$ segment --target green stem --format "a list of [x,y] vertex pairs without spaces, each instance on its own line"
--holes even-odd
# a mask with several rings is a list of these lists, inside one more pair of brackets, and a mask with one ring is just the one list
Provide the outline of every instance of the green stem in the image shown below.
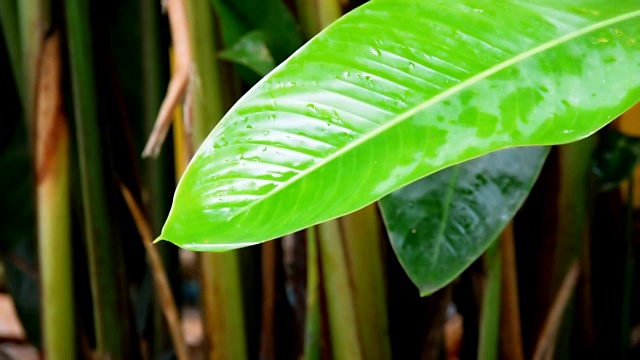
[[49,8],[39,1],[18,1],[18,14],[20,21],[20,42],[22,49],[23,74],[22,74],[25,105],[25,113],[29,127],[29,132],[32,133],[35,119],[35,102],[38,68],[44,35],[48,19],[44,19],[44,15],[49,13]]
[[329,330],[333,355],[333,359],[363,359],[363,345],[360,338],[356,310],[353,302],[354,294],[350,279],[349,268],[344,242],[344,238],[339,220],[333,220],[317,225],[323,282],[325,290],[327,309],[329,320]]
[[296,3],[300,20],[304,35],[308,39],[309,39],[336,20],[342,15],[341,6],[339,0],[325,0],[321,1],[315,0],[296,0]]
[[[387,314],[382,247],[383,239],[380,232],[381,226],[379,214],[375,205],[371,205],[340,219],[344,237],[344,244],[346,258],[349,268],[349,274],[353,289],[353,301],[357,316],[359,333],[363,344],[363,356],[367,359],[391,359],[391,350]],[[342,299],[347,302],[350,299]]]
[[486,273],[486,280],[480,317],[480,323],[478,353],[478,360],[492,360],[498,358],[500,327],[501,294],[502,272],[502,257],[500,243],[499,241],[495,241],[492,246],[488,249],[484,257]]
[[103,167],[101,130],[98,123],[97,99],[93,59],[89,4],[88,0],[65,0],[69,57],[80,172],[80,179],[82,195],[85,233],[92,293],[96,344],[98,358],[125,359],[125,333],[123,324],[129,319],[122,315],[118,306],[118,290],[114,254],[112,246],[111,227]]
[[[202,279],[202,303],[205,321],[205,337],[207,342],[209,359],[228,359],[241,360],[247,358],[247,343],[245,331],[243,300],[241,285],[241,275],[239,263],[239,252],[232,251],[225,253],[202,253],[200,258]],[[223,100],[224,88],[221,81],[219,63],[216,59],[216,40],[213,13],[209,2],[197,0],[186,0],[186,7],[189,26],[194,73],[192,78],[193,100],[193,144],[199,146],[222,116],[226,108]]]
[[[163,99],[167,83],[162,61],[167,55],[166,49],[162,47],[160,19],[161,13],[161,3],[155,0],[140,0],[140,10],[142,73],[144,134],[150,134],[152,130]],[[171,152],[166,150],[161,152],[157,158],[149,158],[142,162],[144,174],[145,184],[149,192],[145,205],[154,233],[159,233],[162,224],[167,215],[171,201],[170,195],[173,187],[173,167],[171,163]],[[157,358],[162,356],[171,345],[171,340],[166,326],[165,317],[159,304],[154,301],[152,316],[154,323],[151,341],[152,357]],[[161,243],[154,245],[166,268],[176,268],[179,262],[176,248],[165,243]],[[179,274],[175,272],[168,272],[169,281],[173,289],[178,288]]]
[[45,43],[38,87],[38,107],[36,125],[36,146],[38,243],[42,296],[42,303],[46,305],[42,309],[42,323],[44,335],[44,347],[47,358],[64,360],[75,358],[75,340],[72,274],[72,263],[69,192],[69,140],[66,119],[57,109],[62,109],[60,35],[56,32]]
[[316,227],[311,227],[306,230],[307,251],[307,277],[305,331],[303,360],[319,360],[321,357],[320,336],[320,282],[319,269],[318,246],[316,232]]

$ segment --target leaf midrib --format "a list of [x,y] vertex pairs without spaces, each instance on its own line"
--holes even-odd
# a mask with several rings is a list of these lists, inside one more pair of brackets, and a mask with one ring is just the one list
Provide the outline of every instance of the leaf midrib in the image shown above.
[[[509,67],[534,56],[556,46],[563,44],[579,37],[614,24],[640,16],[640,10],[636,10],[631,12],[623,14],[604,21],[601,21],[537,46],[490,68],[448,89],[419,105],[418,105],[379,127],[357,139],[307,169],[302,171],[258,200],[238,209],[233,217],[252,208],[292,184],[354,148],[374,138],[380,134],[431,106],[458,93],[459,91],[469,87]],[[305,44],[296,54],[306,48]],[[286,61],[280,65],[283,66],[289,61]],[[234,111],[233,107],[230,111]]]

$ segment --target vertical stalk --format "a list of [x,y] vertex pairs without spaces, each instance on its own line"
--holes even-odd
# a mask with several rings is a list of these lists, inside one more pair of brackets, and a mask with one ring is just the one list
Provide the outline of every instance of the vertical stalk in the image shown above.
[[324,282],[330,334],[333,358],[338,360],[347,359],[363,359],[363,345],[360,338],[356,310],[352,301],[354,297],[354,292],[350,281],[349,266],[346,260],[346,255],[344,247],[344,237],[341,230],[339,220],[334,220],[317,225],[322,274]]
[[[241,360],[247,358],[247,351],[239,258],[239,252],[233,251],[225,253],[201,253],[200,258],[202,281],[202,296],[205,324],[205,336],[207,343],[207,358],[212,359],[228,359]],[[199,0],[186,0],[194,73],[192,77],[193,115],[193,143],[198,147],[224,114],[225,107],[222,95],[224,91],[221,81],[219,64],[216,60],[216,40],[213,14],[210,2]]]
[[70,68],[72,87],[76,133],[77,138],[85,232],[93,305],[97,358],[125,359],[125,333],[123,324],[129,319],[121,315],[118,306],[118,287],[116,275],[114,252],[112,245],[111,228],[103,166],[101,133],[98,121],[96,84],[93,60],[89,4],[89,0],[65,0]]
[[275,337],[274,333],[276,329],[274,322],[276,309],[276,286],[277,276],[276,278],[277,245],[275,241],[270,241],[261,245],[262,305],[262,316],[260,338],[260,343],[259,358],[262,360],[272,360],[276,359]]
[[478,360],[492,360],[498,358],[499,348],[501,296],[502,268],[502,251],[499,241],[495,241],[485,254],[484,257],[486,276],[486,280],[480,317],[480,328],[479,333],[478,356]]
[[[366,359],[391,359],[391,350],[388,325],[382,247],[383,238],[380,233],[381,221],[376,205],[370,205],[356,212],[339,219],[344,233],[344,246],[350,274],[350,281],[354,291],[352,300],[356,311],[361,340],[364,345],[363,354]],[[343,302],[349,300],[342,298]]]
[[[391,351],[387,318],[386,299],[381,248],[380,221],[375,204],[348,216],[318,226],[318,241],[322,261],[321,265],[325,289],[333,356],[338,359],[344,358],[391,359]],[[338,1],[297,0],[297,4],[305,35],[308,39],[341,16],[341,7]]]
[[308,39],[312,37],[326,27],[339,18],[342,14],[340,1],[336,0],[327,0],[323,1],[313,0],[296,0],[296,3],[300,20],[304,35]]
[[[142,73],[144,130],[145,134],[151,133],[155,123],[155,119],[162,102],[167,81],[165,77],[162,59],[166,57],[166,49],[162,47],[160,35],[161,31],[160,23],[161,5],[157,0],[140,0],[140,8]],[[149,158],[143,161],[145,184],[149,194],[145,199],[145,207],[150,218],[150,224],[154,233],[159,233],[161,226],[169,211],[170,201],[169,195],[173,186],[173,180],[171,176],[171,163],[169,153],[165,151],[160,153],[158,158]],[[153,328],[151,346],[153,357],[157,358],[171,346],[161,307],[155,301],[152,308]],[[154,246],[166,267],[173,268],[178,264],[177,249],[165,243],[160,243]],[[169,282],[175,287],[178,282],[178,274],[171,272]],[[160,292],[156,287],[155,292]]]
[[56,32],[45,40],[39,74],[37,92],[37,104],[35,130],[37,193],[37,220],[39,256],[42,294],[42,324],[44,336],[44,347],[47,358],[64,360],[75,358],[74,314],[72,280],[72,259],[70,225],[69,184],[69,143],[67,121],[62,111],[60,35]]
[[[143,79],[143,109],[145,128],[145,134],[150,133],[153,128],[156,116],[162,102],[166,80],[163,75],[162,62],[158,60],[167,55],[162,49],[159,34],[161,29],[159,24],[160,4],[154,0],[141,0],[141,20]],[[166,197],[168,187],[166,174],[171,173],[165,171],[166,157],[161,157],[156,160],[151,159],[145,162],[147,176],[149,180],[150,200],[151,204],[146,207],[150,210],[151,224],[156,232],[160,230],[161,225],[166,217],[170,203]]]
[[319,270],[320,266],[319,262],[317,236],[316,231],[317,227],[311,227],[306,230],[307,252],[307,267],[306,314],[304,331],[304,345],[303,360],[319,360],[321,357],[320,334],[320,282]]
[[20,40],[22,51],[23,75],[22,73],[25,105],[25,113],[27,120],[29,133],[32,134],[35,112],[35,100],[37,83],[38,65],[42,48],[44,34],[46,30],[48,19],[44,20],[44,15],[48,13],[48,9],[42,1],[18,1],[18,14],[20,21]]
[[517,281],[517,269],[515,255],[515,246],[513,222],[510,222],[501,235],[500,242],[503,266],[502,277],[502,287],[503,287],[501,299],[502,303],[502,310],[500,319],[501,337],[501,354],[508,359],[519,360],[524,360],[524,355],[522,341],[518,286]]

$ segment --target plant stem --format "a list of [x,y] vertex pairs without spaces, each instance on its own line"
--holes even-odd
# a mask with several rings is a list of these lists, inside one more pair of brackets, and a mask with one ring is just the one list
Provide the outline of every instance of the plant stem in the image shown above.
[[359,331],[363,347],[363,356],[367,359],[391,359],[391,350],[388,325],[382,247],[383,238],[380,231],[382,227],[380,217],[375,204],[339,219],[344,235],[343,239],[350,279],[353,289],[353,301],[356,311]]
[[27,120],[29,132],[32,135],[35,113],[35,101],[38,69],[43,43],[44,34],[46,30],[46,26],[44,16],[48,14],[49,10],[42,1],[18,1],[18,15],[20,19],[20,42],[22,50],[23,75],[22,73],[25,104],[25,113]]
[[317,225],[319,246],[323,279],[325,290],[327,309],[329,320],[329,328],[332,350],[334,359],[363,359],[362,343],[359,336],[356,310],[353,303],[354,294],[351,281],[342,231],[338,220],[333,220]]
[[486,273],[486,281],[482,303],[482,307],[480,317],[480,328],[479,333],[478,356],[478,360],[490,360],[498,358],[499,347],[501,296],[502,268],[502,251],[499,241],[495,241],[485,254],[484,258]]
[[[140,0],[140,9],[141,39],[143,104],[144,133],[149,134],[153,129],[157,114],[162,102],[167,81],[163,60],[167,54],[160,37],[161,31],[160,23],[161,5],[157,0]],[[142,163],[145,174],[145,181],[149,196],[145,198],[144,204],[153,233],[159,233],[163,222],[168,213],[171,202],[170,195],[174,185],[171,166],[171,153],[165,150],[156,158],[150,158]],[[152,307],[153,329],[151,341],[152,357],[160,357],[171,345],[161,306],[154,302]],[[177,254],[178,249],[166,243],[158,243],[155,247],[166,267],[175,268],[179,263]],[[179,275],[172,271],[169,280],[174,289],[179,288]]]
[[263,360],[271,360],[276,359],[275,338],[275,332],[276,328],[274,324],[276,307],[276,268],[277,254],[276,249],[277,245],[275,241],[271,241],[261,245],[261,255],[262,295],[262,318],[261,325],[259,358]]
[[318,360],[321,358],[320,333],[320,285],[318,247],[317,236],[316,231],[317,227],[311,227],[306,230],[307,260],[306,258],[307,265],[306,304],[306,311],[304,333],[304,345],[303,360]]
[[72,85],[76,134],[77,139],[86,241],[93,305],[95,333],[98,358],[125,359],[125,333],[123,323],[129,320],[121,315],[118,305],[118,287],[112,243],[111,230],[112,226],[109,213],[103,166],[101,130],[98,123],[97,98],[93,59],[89,4],[89,0],[65,0],[70,69]]
[[522,340],[518,287],[517,280],[517,269],[515,255],[515,246],[513,222],[510,222],[501,234],[500,241],[502,256],[503,267],[502,276],[502,310],[500,319],[501,335],[501,350],[505,357],[509,359],[520,360],[524,359]]
[[545,354],[553,355],[554,347],[557,337],[557,333],[561,324],[562,318],[574,292],[580,272],[580,267],[578,262],[574,261],[570,266],[560,286],[557,294],[546,318],[535,347],[534,353],[532,357],[535,360],[540,360],[544,358]]
[[341,5],[339,1],[335,0],[326,0],[322,1],[314,0],[296,0],[296,3],[301,24],[304,36],[309,39],[336,20],[342,15]]
[[72,276],[72,259],[70,225],[69,182],[69,138],[66,118],[62,112],[60,34],[56,32],[46,39],[43,49],[43,55],[38,78],[36,121],[36,154],[38,241],[42,296],[42,323],[44,335],[44,349],[48,359],[72,359],[75,355],[75,339]]
[[[241,360],[247,358],[247,347],[239,261],[239,252],[232,251],[225,253],[201,253],[200,258],[202,281],[202,299],[205,323],[205,336],[207,343],[207,359],[228,359]],[[194,74],[192,78],[193,120],[193,144],[197,146],[202,142],[224,114],[225,107],[222,95],[224,91],[220,78],[219,64],[216,58],[216,41],[213,14],[209,1],[193,0],[186,0],[186,5],[190,34]]]
[[153,241],[152,230],[130,192],[122,183],[121,186],[121,191],[135,222],[142,239],[145,249],[149,258],[153,274],[156,290],[159,295],[159,300],[164,314],[170,330],[176,354],[177,360],[189,360],[189,355],[188,350],[184,340],[177,308],[172,294],[170,285],[163,265],[159,255],[152,243]]

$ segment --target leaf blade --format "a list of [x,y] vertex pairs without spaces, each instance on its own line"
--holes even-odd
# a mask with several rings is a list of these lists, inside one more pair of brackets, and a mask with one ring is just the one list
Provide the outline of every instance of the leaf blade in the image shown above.
[[635,103],[640,96],[640,53],[635,39],[640,30],[633,20],[640,15],[640,6],[629,0],[610,5],[603,1],[540,2],[535,6],[517,1],[493,2],[477,0],[457,0],[444,7],[441,3],[379,0],[370,2],[334,23],[261,81],[233,107],[200,148],[177,189],[173,209],[160,237],[195,250],[223,250],[266,240],[352,212],[409,183],[444,168],[506,147],[570,142],[586,136]]
[[524,147],[503,150],[445,169],[393,192],[379,201],[391,244],[401,264],[422,295],[428,295],[440,289],[461,273],[489,247],[521,206],[538,176],[549,151],[549,147]]

